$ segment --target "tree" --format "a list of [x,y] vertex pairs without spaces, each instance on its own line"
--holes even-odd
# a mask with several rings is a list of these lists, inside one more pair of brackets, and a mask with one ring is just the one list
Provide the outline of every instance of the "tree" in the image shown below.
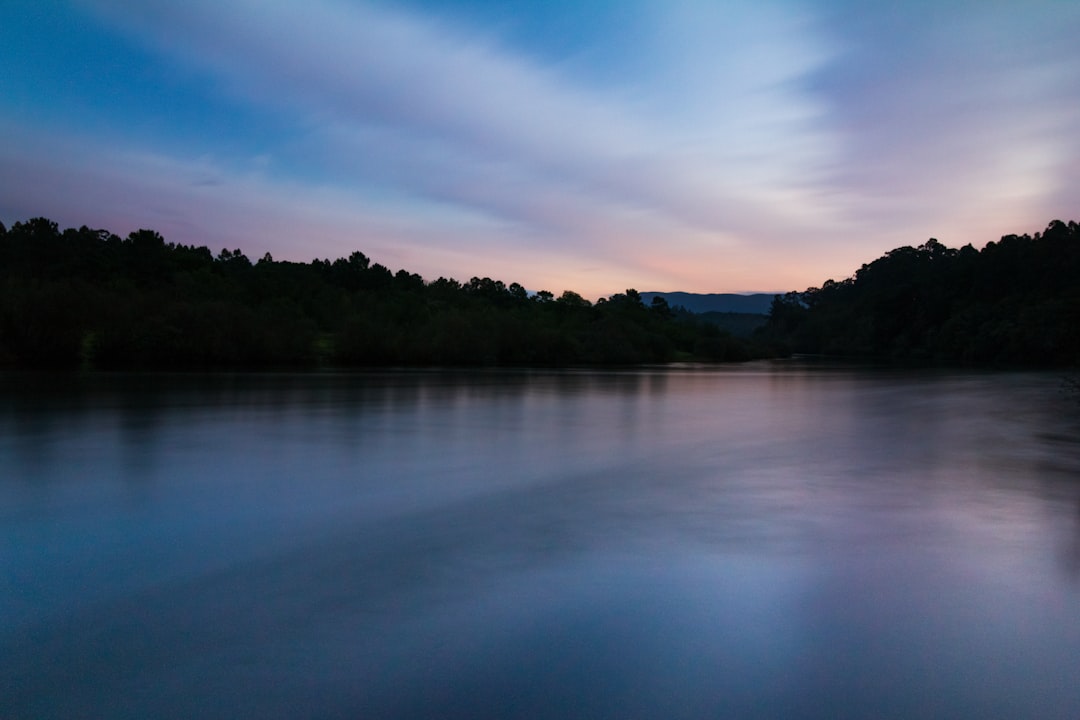
[[575,308],[586,308],[591,307],[591,303],[576,292],[569,290],[565,290],[561,295],[556,302],[563,306]]
[[657,295],[652,298],[650,309],[661,318],[668,319],[672,318],[674,314],[666,299],[664,297]]
[[276,262],[267,251],[254,266],[240,249],[223,248],[216,256],[206,247],[171,244],[153,230],[139,230],[122,240],[104,230],[60,228],[50,220],[39,218],[15,225],[0,235],[0,363],[30,365],[91,363],[98,367],[241,367],[294,364],[462,364],[565,364],[658,362],[670,359],[675,351],[688,358],[705,329],[646,307],[633,289],[596,305],[569,289],[556,298],[544,289],[531,296],[521,284],[474,276],[466,285],[444,277],[430,283],[403,269],[394,273],[357,251],[337,260],[316,259],[308,263]]

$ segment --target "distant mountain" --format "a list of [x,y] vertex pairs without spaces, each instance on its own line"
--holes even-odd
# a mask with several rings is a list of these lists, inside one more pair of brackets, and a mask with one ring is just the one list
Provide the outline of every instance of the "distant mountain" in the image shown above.
[[656,296],[663,297],[671,307],[681,306],[692,312],[699,313],[714,312],[768,315],[774,294],[768,293],[743,294],[723,293],[704,294],[681,292],[642,292],[641,296],[645,304],[649,305]]
[[727,332],[736,337],[747,338],[751,337],[756,330],[764,326],[768,321],[768,315],[749,313],[707,312],[691,316],[711,324]]

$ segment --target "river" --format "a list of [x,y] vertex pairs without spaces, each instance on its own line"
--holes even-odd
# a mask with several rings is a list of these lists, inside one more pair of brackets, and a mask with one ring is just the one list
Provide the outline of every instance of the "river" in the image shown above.
[[0,718],[794,718],[1080,718],[1080,402],[1054,373],[987,373],[865,368],[786,361],[711,368],[678,367],[612,371],[416,371],[231,374],[0,374]]

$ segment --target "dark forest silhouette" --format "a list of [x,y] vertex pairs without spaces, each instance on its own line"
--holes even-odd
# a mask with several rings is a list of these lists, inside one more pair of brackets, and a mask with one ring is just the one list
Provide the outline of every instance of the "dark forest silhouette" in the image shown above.
[[1080,225],[1055,221],[1036,235],[1008,235],[978,251],[969,245],[953,250],[932,239],[917,247],[901,247],[868,264],[846,280],[775,297],[766,324],[750,337],[735,337],[710,320],[656,298],[648,306],[634,289],[591,303],[573,291],[528,293],[520,284],[475,277],[465,283],[441,277],[431,282],[405,270],[393,272],[356,251],[347,258],[300,263],[274,261],[268,253],[254,264],[242,252],[173,244],[152,230],[140,230],[123,239],[104,230],[59,228],[52,220],[37,218],[0,229],[0,365],[28,367],[54,366],[116,368],[418,365],[524,365],[547,366],[658,363],[680,360],[735,361],[799,353],[952,364],[1076,365],[1080,357]]
[[1008,235],[978,251],[970,245],[951,250],[933,238],[918,247],[901,247],[868,264],[847,279],[775,298],[764,334],[779,352],[800,352],[842,356],[924,361],[946,364],[1075,365],[1080,359],[1080,224],[1054,221],[1040,234]]
[[274,261],[268,253],[254,264],[240,250],[223,250],[215,257],[208,248],[169,243],[153,230],[140,230],[123,239],[106,231],[86,228],[59,230],[55,222],[38,217],[0,230],[0,363],[19,366],[166,367],[219,367],[407,365],[532,365],[543,366],[652,363],[694,359],[710,361],[745,360],[760,354],[751,344],[691,315],[673,312],[662,299],[647,306],[633,289],[592,304],[574,291],[529,293],[520,284],[475,277],[465,283],[443,277],[429,283],[405,270],[393,272],[356,251],[347,258],[300,263]]

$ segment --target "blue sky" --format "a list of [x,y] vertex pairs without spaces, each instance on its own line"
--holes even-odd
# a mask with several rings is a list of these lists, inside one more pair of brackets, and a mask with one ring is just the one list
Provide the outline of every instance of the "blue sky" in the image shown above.
[[1080,220],[1080,2],[919,2],[638,0],[583,2],[361,0],[132,0],[6,0],[0,7],[0,218],[5,224],[45,215],[66,226],[104,227],[120,234],[150,226],[172,241],[305,261],[360,250],[393,269],[404,267],[427,278],[487,276],[557,292],[570,288],[592,297],[625,289],[730,292],[800,289],[843,277],[891,248],[936,237],[948,245],[983,244],[1005,233],[1038,231],[1053,219]]

